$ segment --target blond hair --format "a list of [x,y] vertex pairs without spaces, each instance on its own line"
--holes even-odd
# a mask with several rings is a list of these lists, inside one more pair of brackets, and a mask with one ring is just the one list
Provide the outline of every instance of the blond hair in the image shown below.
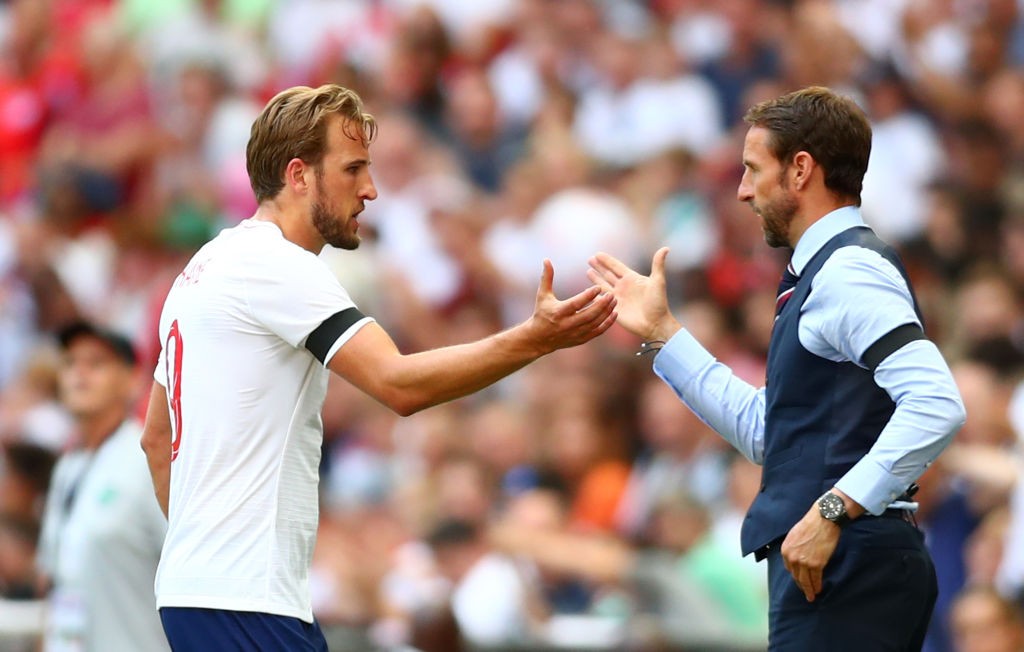
[[246,152],[246,163],[251,186],[258,202],[274,198],[284,186],[284,172],[290,160],[297,158],[315,167],[321,163],[327,146],[326,124],[329,116],[338,115],[344,119],[343,128],[349,137],[360,138],[366,145],[376,137],[377,126],[373,116],[364,111],[363,102],[356,92],[333,83],[314,88],[304,86],[293,87],[279,93],[270,100],[252,126]]

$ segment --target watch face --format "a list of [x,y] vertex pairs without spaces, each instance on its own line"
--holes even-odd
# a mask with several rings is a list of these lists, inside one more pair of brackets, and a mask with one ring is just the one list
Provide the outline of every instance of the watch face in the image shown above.
[[834,521],[845,514],[845,507],[841,498],[834,494],[828,493],[821,497],[818,503],[820,513],[826,520]]

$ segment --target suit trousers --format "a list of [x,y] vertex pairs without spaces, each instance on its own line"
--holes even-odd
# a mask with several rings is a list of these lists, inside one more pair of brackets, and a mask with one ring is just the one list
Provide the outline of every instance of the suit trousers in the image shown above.
[[780,540],[772,544],[767,554],[769,578],[770,612],[769,650],[773,652],[917,652],[921,649],[938,592],[934,566],[924,543],[923,533],[897,512],[887,512],[885,516],[875,517],[866,514],[843,527],[836,550],[824,570],[822,592],[809,603],[782,562]]

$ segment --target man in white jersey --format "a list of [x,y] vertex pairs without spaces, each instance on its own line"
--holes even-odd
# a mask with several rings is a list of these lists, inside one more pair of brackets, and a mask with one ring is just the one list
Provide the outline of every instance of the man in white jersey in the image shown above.
[[311,611],[308,576],[318,520],[318,471],[322,435],[321,410],[330,369],[402,416],[477,391],[552,351],[586,342],[607,330],[615,320],[614,300],[594,286],[563,302],[552,295],[552,265],[544,261],[534,314],[520,325],[476,342],[403,356],[386,332],[371,318],[363,315],[317,255],[325,245],[354,250],[360,244],[358,214],[378,195],[371,177],[369,147],[377,127],[356,93],[333,84],[314,89],[298,86],[274,96],[254,123],[247,149],[247,168],[259,207],[254,217],[223,231],[197,253],[174,283],[159,320],[162,345],[143,440],[159,501],[170,521],[156,582],[157,604],[173,650],[327,650]]

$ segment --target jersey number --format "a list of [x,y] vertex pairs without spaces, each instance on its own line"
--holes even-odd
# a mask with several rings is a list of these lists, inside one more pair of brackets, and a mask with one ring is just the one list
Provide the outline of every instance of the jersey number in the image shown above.
[[182,430],[181,379],[183,344],[177,320],[175,320],[171,325],[165,345],[165,360],[168,383],[168,397],[172,425],[171,462],[175,460],[178,455],[181,439]]

